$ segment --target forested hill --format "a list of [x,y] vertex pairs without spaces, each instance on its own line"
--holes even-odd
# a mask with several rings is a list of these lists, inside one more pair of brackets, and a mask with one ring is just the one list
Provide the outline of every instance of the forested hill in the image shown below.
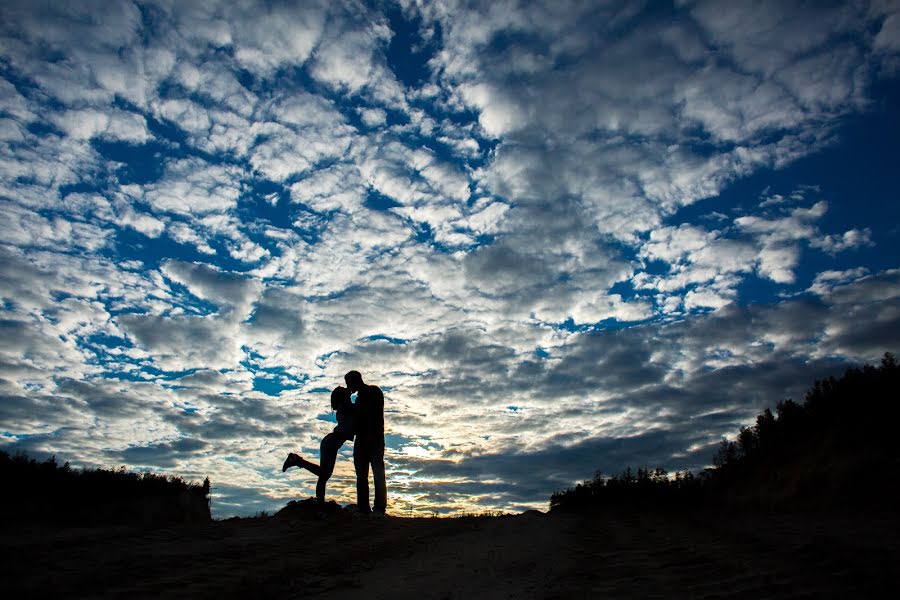
[[106,524],[151,525],[178,522],[202,522],[211,520],[209,501],[210,484],[208,477],[202,484],[190,483],[178,477],[161,474],[128,472],[124,469],[71,469],[68,463],[59,466],[54,457],[44,461],[37,461],[22,454],[11,455],[0,450],[0,478],[3,482],[4,492],[0,497],[0,522],[24,524],[41,523],[60,525],[95,525]]
[[742,428],[735,440],[724,440],[713,460],[713,467],[700,474],[682,473],[671,479],[663,469],[629,469],[614,477],[596,476],[593,480],[553,495],[551,499],[551,509],[576,510],[613,505],[665,508],[698,506],[732,508],[776,509],[848,509],[859,508],[896,509],[899,500],[897,474],[900,467],[900,445],[896,442],[900,422],[900,370],[893,355],[887,352],[878,367],[868,365],[847,370],[843,376],[816,381],[809,390],[802,404],[789,400],[778,402],[774,413],[768,409],[758,416],[754,426]]

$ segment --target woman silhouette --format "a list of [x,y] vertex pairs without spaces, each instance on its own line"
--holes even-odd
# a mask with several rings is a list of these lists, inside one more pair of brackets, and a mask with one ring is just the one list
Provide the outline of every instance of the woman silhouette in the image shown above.
[[319,465],[306,460],[294,453],[289,453],[281,468],[283,472],[293,466],[305,469],[318,476],[316,488],[316,497],[319,502],[324,502],[326,485],[333,472],[338,452],[345,441],[353,440],[354,434],[354,406],[351,400],[351,391],[339,385],[331,392],[331,408],[336,411],[337,427],[323,438],[320,445],[320,461]]

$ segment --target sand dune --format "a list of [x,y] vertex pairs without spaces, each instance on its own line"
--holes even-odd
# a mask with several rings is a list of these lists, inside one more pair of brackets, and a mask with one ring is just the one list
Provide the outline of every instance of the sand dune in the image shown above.
[[154,530],[119,528],[6,532],[2,538],[4,588],[9,595],[121,596],[152,597],[355,598],[702,598],[895,597],[898,590],[898,516],[828,516],[792,515],[764,516],[626,514],[585,515],[531,514],[495,518],[355,520],[341,513],[322,520],[286,517],[235,520]]

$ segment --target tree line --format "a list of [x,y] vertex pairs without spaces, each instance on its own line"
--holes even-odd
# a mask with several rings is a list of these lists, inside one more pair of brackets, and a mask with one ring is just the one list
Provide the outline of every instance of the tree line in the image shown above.
[[4,493],[0,495],[0,521],[9,523],[49,523],[62,525],[137,524],[145,525],[178,522],[210,521],[210,483],[207,477],[202,484],[187,482],[180,477],[147,472],[141,473],[129,472],[123,467],[116,469],[72,469],[68,462],[58,465],[55,456],[40,462],[22,453],[11,454],[0,450],[0,479],[3,483]]
[[754,425],[741,428],[735,439],[722,441],[712,460],[712,466],[699,473],[681,472],[670,476],[664,469],[628,468],[620,474],[608,477],[598,472],[593,479],[551,495],[550,504],[552,510],[587,510],[604,507],[651,507],[661,509],[692,507],[750,508],[767,510],[802,509],[850,509],[866,507],[896,510],[900,496],[896,473],[900,464],[900,446],[896,441],[900,420],[900,369],[893,354],[886,353],[877,367],[869,365],[849,369],[839,378],[831,377],[816,381],[808,391],[802,404],[789,399],[776,403],[774,414],[769,408],[759,414]]

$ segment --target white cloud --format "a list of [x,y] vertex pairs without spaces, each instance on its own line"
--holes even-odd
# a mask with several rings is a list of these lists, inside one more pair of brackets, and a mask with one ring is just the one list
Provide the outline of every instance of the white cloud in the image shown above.
[[[546,499],[548,486],[570,484],[576,470],[603,455],[617,468],[633,461],[703,466],[702,450],[816,374],[875,357],[897,340],[897,273],[834,266],[830,255],[882,241],[881,224],[860,221],[847,231],[824,231],[828,206],[813,188],[718,196],[733,180],[782,168],[839,139],[845,117],[867,106],[873,78],[890,71],[895,19],[882,7],[751,4],[679,3],[668,19],[654,18],[638,4],[544,2],[404,5],[403,14],[420,16],[424,66],[420,85],[397,78],[385,53],[403,46],[378,8],[346,4],[263,5],[243,2],[121,4],[102,9],[80,2],[41,7],[7,2],[0,9],[0,56],[17,83],[0,80],[0,208],[5,224],[0,264],[0,310],[8,344],[0,361],[0,423],[4,431],[35,434],[30,449],[65,452],[98,465],[113,459],[200,474],[277,499],[298,493],[268,476],[289,448],[313,452],[329,425],[316,418],[327,410],[327,390],[351,367],[388,389],[390,430],[414,440],[388,452],[390,466],[423,474],[395,486],[439,506],[461,507],[472,500],[427,497],[456,468],[467,493],[485,472],[519,491],[499,491],[493,502],[507,506]],[[740,295],[755,275],[779,283],[779,298],[749,304]],[[795,286],[809,246],[821,272],[806,291]],[[334,485],[342,501],[352,500],[352,468],[344,460]],[[107,159],[98,139],[130,143],[119,162]],[[253,390],[257,377],[286,385],[278,396]]]
[[479,84],[461,86],[460,93],[465,102],[479,111],[479,122],[488,136],[498,137],[516,130],[522,127],[528,115],[523,110],[513,99],[487,84],[477,83]]
[[234,207],[240,194],[240,171],[233,167],[209,164],[199,159],[181,159],[168,163],[163,179],[152,184],[143,186],[141,199],[149,204],[155,211],[189,215],[201,215],[226,211]]
[[900,13],[895,12],[887,17],[884,21],[874,41],[874,47],[880,50],[896,52],[900,51]]
[[799,259],[799,250],[797,246],[792,244],[773,244],[763,246],[759,254],[759,264],[758,268],[760,275],[768,278],[777,283],[789,284],[794,282],[795,278],[794,271]]
[[814,223],[827,212],[827,203],[821,200],[809,208],[797,208],[790,211],[788,216],[772,219],[751,216],[735,218],[735,224],[743,231],[755,236],[760,246],[758,271],[760,275],[778,283],[786,284],[793,283],[795,279],[794,270],[799,261],[800,250],[796,242],[802,240],[813,241],[819,233]]
[[16,121],[9,119],[0,119],[0,140],[7,142],[17,142],[24,141],[24,137],[23,132],[20,126]]
[[15,119],[24,122],[29,122],[35,119],[36,115],[32,111],[26,98],[22,96],[13,84],[5,80],[0,80],[0,104],[7,113]]
[[215,30],[214,38],[220,38],[220,43],[233,42],[235,49],[235,56],[244,68],[267,75],[279,67],[287,65],[303,65],[312,53],[322,34],[326,18],[326,12],[323,5],[317,2],[309,2],[300,7],[281,6],[277,5],[261,7],[249,2],[227,6],[221,17],[231,27],[230,36],[223,30]]
[[252,280],[230,273],[226,273],[215,267],[200,263],[188,263],[170,260],[165,262],[160,269],[163,274],[170,279],[186,286],[192,293],[200,298],[208,300],[226,309],[222,311],[230,313],[233,309],[236,319],[243,320],[249,313],[250,307],[259,294],[259,284]]
[[10,203],[0,203],[0,214],[2,214],[7,232],[5,241],[18,246],[46,248],[61,250],[70,248],[90,252],[97,251],[109,244],[109,230],[95,224],[69,220],[60,216],[46,217]]
[[340,132],[333,129],[314,130],[308,129],[296,134],[286,128],[275,125],[261,129],[260,133],[267,139],[251,149],[249,161],[253,168],[269,179],[275,181],[284,181],[293,176],[312,170],[318,163],[339,158],[348,150],[350,143],[349,135],[341,139]]
[[684,297],[684,307],[689,310],[697,308],[708,308],[719,309],[729,304],[733,299],[714,290],[701,288],[696,290],[689,291]]
[[647,301],[637,300],[625,303],[619,295],[614,294],[609,296],[597,295],[593,297],[589,295],[582,300],[576,302],[572,308],[570,315],[576,324],[595,323],[608,319],[612,319],[625,322],[638,321],[650,318],[653,314],[652,307]]
[[834,270],[828,270],[817,274],[812,285],[808,289],[809,292],[819,295],[829,294],[836,286],[844,284],[858,280],[869,274],[869,269],[862,267],[840,271]]
[[216,250],[208,244],[204,237],[187,224],[182,222],[172,222],[166,229],[167,235],[175,241],[179,243],[192,245],[199,251],[205,254],[212,255],[216,254]]
[[651,260],[660,260],[671,264],[680,261],[689,254],[695,253],[705,248],[716,238],[717,234],[692,225],[685,224],[678,227],[668,227],[657,229],[651,232],[649,240],[641,249],[640,255]]
[[322,211],[334,210],[339,208],[348,212],[354,212],[361,206],[365,199],[365,186],[356,168],[346,164],[339,163],[333,166],[317,170],[291,186],[291,197],[296,202],[303,202],[315,210]]
[[792,210],[787,217],[772,219],[751,216],[735,218],[735,223],[746,232],[760,236],[765,243],[775,243],[807,239],[811,239],[815,234],[814,221],[822,217],[827,212],[827,203],[821,200],[809,209],[799,208]]
[[318,79],[338,89],[346,90],[352,93],[357,92],[372,81],[375,68],[372,62],[372,55],[376,45],[385,40],[391,33],[384,25],[374,24],[360,30],[342,31],[333,31],[322,43],[315,53],[315,63],[312,68],[313,75]]
[[360,109],[359,114],[364,124],[369,127],[375,127],[383,125],[386,123],[387,114],[383,109],[377,108],[366,108],[364,109]]
[[95,110],[83,110],[79,111],[69,111],[54,117],[55,123],[70,136],[76,139],[87,140],[96,137],[100,137],[137,143],[143,143],[151,138],[143,116],[118,110],[103,112]]
[[815,239],[810,242],[812,247],[819,248],[832,255],[850,249],[866,246],[875,246],[871,239],[871,231],[868,227],[863,229],[852,229],[845,232],[841,235],[827,235],[819,239]]
[[728,239],[719,231],[708,231],[697,226],[684,225],[677,227],[665,227],[652,231],[648,242],[641,248],[639,256],[652,261],[661,261],[669,265],[668,273],[655,276],[642,271],[631,279],[636,288],[662,292],[659,302],[664,313],[671,313],[682,305],[682,299],[667,295],[701,284],[697,289],[689,290],[683,299],[685,308],[710,307],[719,308],[735,297],[734,288],[740,281],[741,275],[751,273],[758,258],[758,248],[744,240]]
[[213,316],[161,316],[130,314],[117,317],[116,321],[129,338],[152,354],[154,364],[163,370],[176,372],[196,368],[222,369],[234,368],[243,356],[235,331]]
[[164,222],[152,216],[145,213],[139,213],[128,207],[121,212],[119,216],[119,224],[130,227],[138,231],[151,238],[156,238],[160,236],[166,227]]

